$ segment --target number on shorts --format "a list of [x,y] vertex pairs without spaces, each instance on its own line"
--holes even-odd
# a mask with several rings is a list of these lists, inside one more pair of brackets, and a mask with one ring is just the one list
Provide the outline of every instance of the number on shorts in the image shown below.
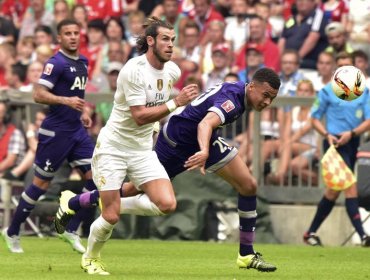
[[231,147],[222,137],[218,137],[218,139],[213,142],[212,145],[214,146],[218,145],[220,149],[220,152],[223,153],[227,150],[230,149],[231,149]]

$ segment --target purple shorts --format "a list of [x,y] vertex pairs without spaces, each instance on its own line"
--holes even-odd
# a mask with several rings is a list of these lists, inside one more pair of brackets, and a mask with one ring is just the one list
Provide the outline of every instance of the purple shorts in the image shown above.
[[91,164],[91,160],[94,148],[94,145],[91,138],[88,134],[85,128],[81,126],[82,127],[74,131],[67,131],[49,130],[40,128],[38,136],[38,144],[34,163],[35,167],[35,175],[40,178],[46,180],[50,180],[54,177],[55,173],[64,161],[67,160],[72,167],[82,166]]

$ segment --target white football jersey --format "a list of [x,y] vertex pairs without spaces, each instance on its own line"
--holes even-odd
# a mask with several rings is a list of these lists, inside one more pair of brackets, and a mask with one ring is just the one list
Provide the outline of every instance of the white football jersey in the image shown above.
[[142,150],[145,149],[152,149],[153,143],[152,136],[154,123],[150,123],[139,127],[135,122],[130,111],[130,106],[144,105],[148,107],[158,106],[167,102],[173,90],[173,86],[180,76],[181,72],[179,68],[174,62],[170,61],[166,62],[163,69],[159,70],[152,67],[144,54],[140,56],[130,59],[121,70],[117,79],[117,89],[114,96],[114,104],[112,112],[106,126],[109,132],[108,138],[120,144],[130,148]]

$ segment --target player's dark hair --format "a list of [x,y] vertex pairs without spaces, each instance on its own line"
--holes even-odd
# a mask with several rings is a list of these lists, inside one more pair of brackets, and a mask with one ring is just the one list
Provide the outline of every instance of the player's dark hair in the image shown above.
[[76,20],[68,18],[69,19],[64,19],[60,22],[58,23],[57,28],[57,33],[60,34],[60,30],[61,32],[62,27],[70,25],[75,25],[80,26],[79,24]]
[[266,82],[270,85],[273,89],[278,90],[280,87],[281,82],[280,79],[276,73],[276,72],[269,68],[259,68],[255,73],[252,79],[252,81],[256,81],[261,83]]
[[158,28],[161,27],[166,28],[172,30],[173,26],[167,22],[159,19],[160,18],[154,17],[149,17],[143,25],[143,27],[145,30],[144,34],[138,37],[137,42],[137,50],[140,55],[145,53],[147,52],[149,47],[147,43],[147,37],[149,36],[154,37],[155,41],[158,34]]

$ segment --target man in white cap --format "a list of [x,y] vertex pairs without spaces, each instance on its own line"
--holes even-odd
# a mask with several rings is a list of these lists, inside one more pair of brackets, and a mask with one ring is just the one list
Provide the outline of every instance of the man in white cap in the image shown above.
[[340,52],[344,51],[348,53],[352,53],[353,51],[352,47],[350,45],[347,41],[347,36],[345,28],[342,23],[338,22],[332,22],[326,26],[325,29],[325,33],[327,37],[329,45],[325,50],[326,52],[333,53],[333,55],[335,55]]

